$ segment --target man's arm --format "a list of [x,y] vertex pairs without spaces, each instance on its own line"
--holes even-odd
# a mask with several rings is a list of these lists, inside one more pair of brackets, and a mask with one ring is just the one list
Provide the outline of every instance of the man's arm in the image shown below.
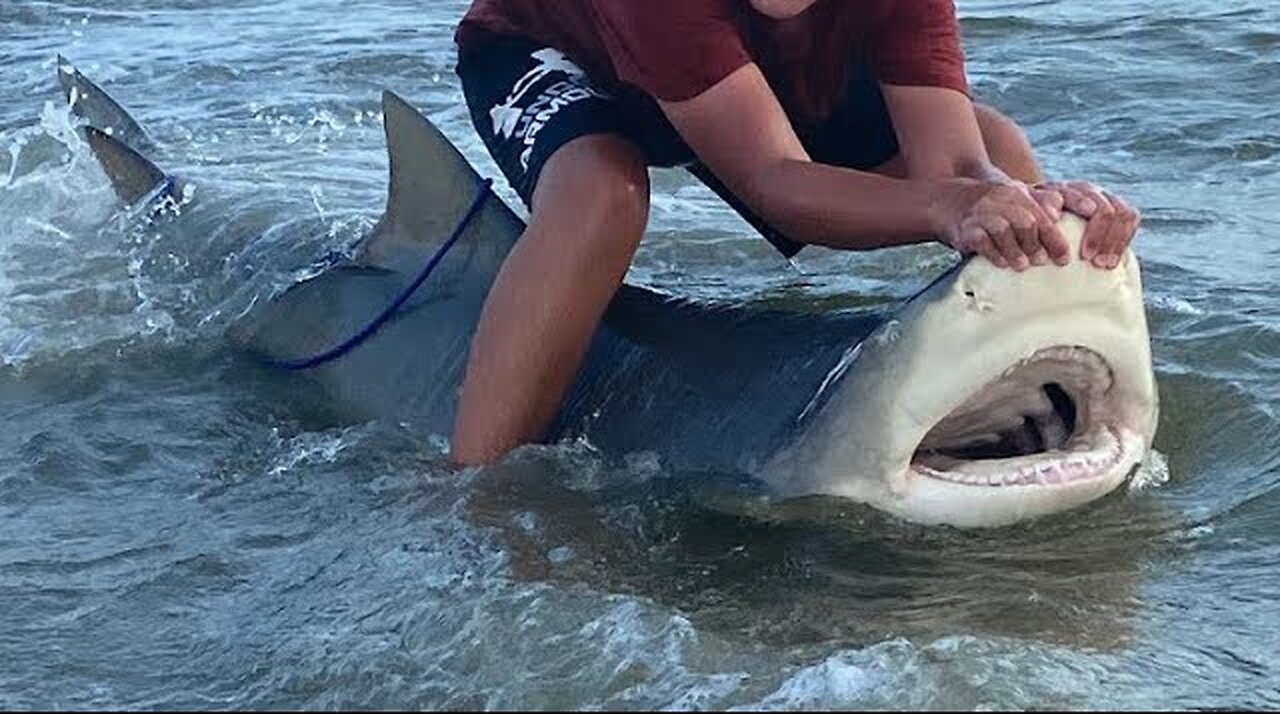
[[[883,85],[882,89],[893,121],[909,176],[916,178],[960,176],[986,181],[1019,185],[993,164],[987,154],[971,101],[962,93],[943,88]],[[1055,215],[1065,208],[1089,220],[1079,256],[1101,268],[1115,268],[1135,235],[1140,221],[1139,213],[1121,198],[1110,194],[1087,182],[1058,182],[1024,188],[1048,214]],[[1056,262],[1063,265],[1070,260],[1067,243],[1055,226],[1052,231],[1039,231],[1039,243]],[[1002,253],[1006,255],[1017,248],[1034,258],[1038,246],[1029,232],[1015,228],[1020,246],[1003,245]],[[1022,215],[1024,227],[1029,219]]]
[[1001,254],[1002,246],[1017,245],[1016,229],[1026,212],[1040,209],[1018,186],[951,176],[899,179],[812,162],[757,65],[747,64],[696,97],[681,102],[660,102],[665,113],[702,161],[759,215],[794,240],[844,249],[861,250],[926,241],[937,237],[963,253],[979,252],[1001,266],[1010,265]]
[[991,164],[970,99],[961,92],[935,87],[898,86],[882,84],[881,88],[899,141],[900,151],[909,175],[914,178],[949,178],[961,176],[983,180],[1007,177]]
[[761,217],[795,241],[858,250],[930,240],[936,233],[926,210],[930,194],[943,190],[937,182],[907,181],[812,162],[776,98],[756,64],[747,64],[698,96],[684,102],[660,102],[665,113],[706,166]]
[[996,167],[989,157],[971,100],[963,93],[948,88],[917,86],[898,86],[884,84],[882,89],[899,142],[902,157],[911,178],[951,178],[962,177],[1017,187],[1036,200],[1033,206],[1030,201],[1012,211],[1012,223],[1017,243],[996,241],[1002,254],[1011,264],[1022,265],[1025,259],[1040,265],[1051,258],[1060,265],[1070,261],[1068,244],[1055,224],[1062,199],[1056,192],[1037,194]]

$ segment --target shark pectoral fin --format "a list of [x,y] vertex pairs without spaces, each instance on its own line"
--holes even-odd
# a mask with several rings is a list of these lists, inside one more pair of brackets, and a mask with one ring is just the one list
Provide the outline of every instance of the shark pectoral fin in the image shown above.
[[147,159],[120,140],[93,126],[86,126],[83,130],[89,145],[109,178],[116,193],[126,204],[133,204],[150,194],[162,183],[166,181],[166,174]]
[[[405,260],[417,263],[423,254],[436,248],[448,238],[482,189],[480,176],[438,128],[403,99],[388,90],[381,97],[390,168],[387,207],[377,226],[360,248],[358,259],[361,264],[406,269]],[[504,254],[524,226],[502,201],[495,198],[486,203],[476,222],[490,227],[473,234],[499,237],[502,241],[500,252]]]
[[91,126],[109,132],[134,149],[143,151],[154,148],[154,144],[136,121],[114,100],[95,84],[78,71],[65,57],[58,55],[58,80],[74,114],[82,118]]

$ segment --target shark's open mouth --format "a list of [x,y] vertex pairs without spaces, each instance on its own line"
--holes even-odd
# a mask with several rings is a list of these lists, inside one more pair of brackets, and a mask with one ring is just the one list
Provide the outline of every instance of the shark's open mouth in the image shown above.
[[1098,354],[1082,347],[1048,347],[1016,365],[977,392],[928,432],[911,460],[913,473],[957,484],[992,487],[1069,485],[1106,477],[1125,459],[1126,447],[1111,399],[1112,370]]

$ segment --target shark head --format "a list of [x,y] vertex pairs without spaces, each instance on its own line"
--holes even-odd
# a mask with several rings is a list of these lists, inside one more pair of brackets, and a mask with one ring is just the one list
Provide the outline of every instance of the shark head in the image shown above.
[[[998,269],[983,259],[970,259],[935,282],[853,350],[811,425],[767,466],[765,479],[785,495],[828,494],[853,498],[917,523],[975,527],[1002,526],[1075,508],[1113,491],[1135,471],[1152,445],[1159,411],[1138,261],[1130,252],[1117,269],[1105,272],[1077,259],[1067,266],[1042,266],[1019,273]],[[1068,214],[1060,225],[1077,256],[1085,222]]]

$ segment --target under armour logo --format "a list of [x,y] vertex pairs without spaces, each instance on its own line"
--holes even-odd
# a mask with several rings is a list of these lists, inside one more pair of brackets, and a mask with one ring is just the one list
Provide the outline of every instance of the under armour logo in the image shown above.
[[516,82],[510,94],[504,102],[490,110],[494,133],[505,138],[511,138],[518,126],[524,111],[515,105],[523,98],[530,88],[553,72],[562,72],[571,80],[583,80],[586,76],[585,71],[575,64],[561,51],[551,48],[543,48],[532,53],[531,57],[538,64]]

